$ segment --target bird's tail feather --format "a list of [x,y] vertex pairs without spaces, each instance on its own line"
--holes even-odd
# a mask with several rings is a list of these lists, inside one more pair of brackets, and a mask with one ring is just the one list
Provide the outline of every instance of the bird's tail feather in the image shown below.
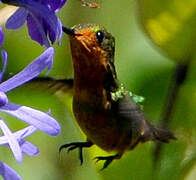
[[154,141],[159,141],[165,143],[169,143],[169,141],[173,139],[174,141],[176,138],[173,133],[168,130],[163,129],[155,127],[152,125],[150,123],[148,129],[142,138],[142,140],[143,142],[151,140]]
[[151,126],[151,130],[152,136],[153,139],[151,139],[156,141],[157,140],[164,143],[169,143],[169,141],[173,139],[174,141],[176,138],[173,133],[168,130],[160,129],[162,128],[157,128],[153,126]]

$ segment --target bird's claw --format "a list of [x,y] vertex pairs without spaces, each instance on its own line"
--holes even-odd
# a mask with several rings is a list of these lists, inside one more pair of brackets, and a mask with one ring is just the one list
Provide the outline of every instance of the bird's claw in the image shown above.
[[94,144],[93,143],[88,141],[86,142],[76,142],[65,144],[61,146],[60,145],[59,152],[63,151],[61,150],[64,149],[68,148],[67,153],[68,153],[73,150],[77,148],[79,148],[79,156],[81,166],[83,163],[83,153],[82,149],[85,147],[90,147]]
[[70,147],[69,147],[67,151],[67,153],[68,153],[73,150],[79,147],[75,145],[74,145]]
[[101,160],[105,160],[103,167],[102,166],[101,171],[108,167],[114,159],[118,159],[119,157],[119,156],[117,153],[116,155],[108,156],[99,156],[94,158],[96,161],[96,163],[100,161]]

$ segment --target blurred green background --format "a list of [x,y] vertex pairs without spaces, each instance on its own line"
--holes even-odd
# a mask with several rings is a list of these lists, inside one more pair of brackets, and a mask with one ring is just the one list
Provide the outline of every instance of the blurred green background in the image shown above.
[[[186,81],[180,91],[175,112],[170,127],[178,139],[177,141],[173,141],[169,144],[164,145],[161,154],[161,161],[156,169],[153,165],[153,152],[155,145],[151,142],[137,146],[133,151],[128,152],[119,160],[114,162],[104,171],[99,171],[102,166],[101,162],[95,164],[94,157],[98,155],[107,154],[96,147],[84,151],[84,163],[81,167],[78,158],[78,152],[74,151],[67,154],[65,150],[59,155],[58,150],[59,146],[68,142],[85,140],[74,119],[71,109],[71,96],[66,96],[63,102],[47,93],[31,87],[21,87],[9,93],[9,98],[12,102],[29,106],[45,111],[52,110],[52,116],[56,118],[62,126],[62,130],[60,135],[56,137],[51,137],[41,132],[37,132],[27,139],[38,146],[40,150],[40,154],[35,157],[30,157],[24,156],[24,160],[21,165],[15,161],[11,152],[7,147],[0,147],[1,161],[5,162],[18,172],[25,180],[122,180],[139,180],[154,179],[163,180],[167,179],[176,180],[182,179],[191,180],[195,179],[196,175],[196,168],[195,164],[196,160],[196,113],[195,109],[196,105],[196,79],[195,62],[192,60]],[[189,49],[194,56],[195,48],[195,42],[192,35],[183,47],[182,43],[185,38],[179,40],[173,39],[162,44],[163,41],[156,41],[157,32],[151,38],[156,40],[153,42],[162,48],[162,51],[152,43],[147,36],[151,35],[151,27],[144,32],[143,24],[150,18],[157,18],[157,14],[164,10],[167,13],[172,12],[172,3],[188,2],[184,0],[176,1],[162,1],[162,4],[156,4],[154,0],[148,1],[138,1],[144,4],[143,9],[139,8],[136,0],[112,1],[114,0],[97,0],[101,7],[97,9],[93,9],[81,6],[81,2],[78,0],[68,1],[58,15],[65,26],[72,26],[79,23],[94,23],[102,25],[108,29],[116,38],[115,62],[118,76],[120,80],[124,84],[126,88],[137,94],[145,97],[144,110],[146,115],[152,123],[159,124],[160,119],[167,95],[170,79],[174,70],[175,62],[168,57],[177,60],[181,57],[183,49]],[[39,46],[36,42],[31,41],[25,26],[21,29],[16,31],[4,30],[6,37],[3,47],[8,53],[9,57],[8,61],[7,76],[13,75],[21,70],[45,49]],[[61,46],[55,45],[55,59],[54,66],[49,76],[60,78],[68,78],[73,77],[73,71],[68,39],[64,34]],[[13,131],[25,126],[21,121],[1,113],[0,115],[9,125]],[[196,29],[194,25],[183,21],[183,27]],[[174,23],[166,20],[162,22],[166,28],[171,27]],[[193,0],[191,6],[195,8],[190,12],[196,14],[195,4]],[[187,13],[188,9],[182,6],[182,14]],[[191,29],[190,32],[196,32]],[[180,48],[176,48],[179,44]]]

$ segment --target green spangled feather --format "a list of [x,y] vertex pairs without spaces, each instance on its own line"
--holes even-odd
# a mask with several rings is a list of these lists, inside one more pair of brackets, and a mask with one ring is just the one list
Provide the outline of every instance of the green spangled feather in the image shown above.
[[118,101],[118,100],[123,98],[125,96],[129,96],[135,103],[140,105],[144,102],[145,98],[141,96],[139,96],[131,92],[126,90],[123,85],[122,83],[116,92],[111,92],[111,96],[113,101]]

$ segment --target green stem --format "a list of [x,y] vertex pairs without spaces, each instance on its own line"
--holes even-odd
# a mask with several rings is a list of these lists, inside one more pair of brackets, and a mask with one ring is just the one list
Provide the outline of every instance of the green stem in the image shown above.
[[[165,108],[161,117],[162,117],[161,122],[160,120],[161,126],[161,128],[167,129],[169,128],[169,124],[172,118],[173,113],[175,108],[175,106],[179,92],[180,88],[184,82],[186,78],[189,65],[189,62],[185,64],[177,64],[175,68],[175,71],[172,78],[169,90],[168,97],[166,101]],[[155,149],[154,152],[154,162],[155,168],[160,160],[160,155],[162,148],[163,144],[160,143],[156,143]]]

